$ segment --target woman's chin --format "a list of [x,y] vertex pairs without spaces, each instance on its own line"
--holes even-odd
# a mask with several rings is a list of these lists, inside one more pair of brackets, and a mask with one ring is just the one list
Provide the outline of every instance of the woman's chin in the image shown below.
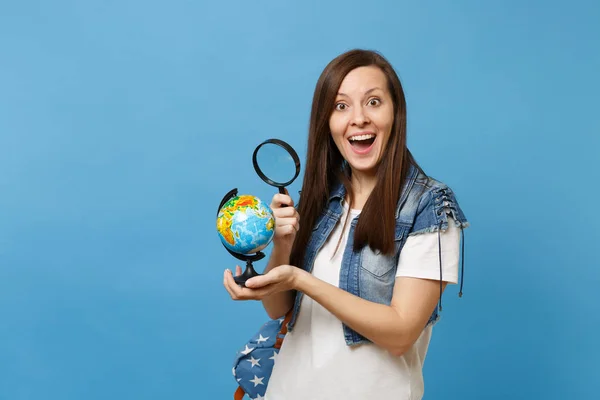
[[366,175],[375,175],[377,172],[378,166],[376,162],[369,160],[363,160],[357,161],[349,160],[348,163],[353,173],[357,174]]

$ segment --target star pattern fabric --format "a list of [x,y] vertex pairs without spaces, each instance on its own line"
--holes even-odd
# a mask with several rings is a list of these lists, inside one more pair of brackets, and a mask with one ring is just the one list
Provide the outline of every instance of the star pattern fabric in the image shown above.
[[265,342],[270,338],[268,337],[264,338],[261,333],[260,335],[259,333],[259,339],[257,339],[257,343]]
[[241,387],[250,400],[264,400],[264,398],[270,377],[278,355],[279,349],[275,347],[277,337],[281,336],[280,331],[285,318],[272,320],[265,323],[251,340],[244,344],[237,353],[234,362],[232,372],[237,384]]
[[250,360],[246,360],[252,364],[251,367],[251,368],[257,365],[258,366],[260,367],[259,360],[260,362],[260,358],[258,359],[254,359],[251,355]]
[[245,350],[241,351],[241,353],[245,355],[249,354],[253,349],[254,351],[254,348],[249,348],[247,344],[245,347]]

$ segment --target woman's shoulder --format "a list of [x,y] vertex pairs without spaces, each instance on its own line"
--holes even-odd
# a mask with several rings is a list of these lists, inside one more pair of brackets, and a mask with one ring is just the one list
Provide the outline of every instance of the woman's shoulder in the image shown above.
[[458,202],[457,196],[452,188],[444,182],[427,175],[420,171],[415,180],[413,188],[411,190],[412,204],[415,208],[415,217],[412,229],[410,235],[414,235],[429,232],[435,232],[439,230],[445,231],[448,226],[448,217],[451,217],[457,227],[466,228],[469,224],[463,211]]
[[430,192],[450,187],[444,182],[424,173],[423,171],[418,171],[415,181],[415,185],[419,186],[423,192]]

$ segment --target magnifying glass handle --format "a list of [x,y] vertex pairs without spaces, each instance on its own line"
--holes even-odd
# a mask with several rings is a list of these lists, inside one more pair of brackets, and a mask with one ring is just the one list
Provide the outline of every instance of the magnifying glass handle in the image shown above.
[[[286,188],[282,187],[277,188],[279,189],[279,193],[282,194],[287,194],[285,189]],[[288,207],[288,205],[286,204],[281,204],[281,207]]]

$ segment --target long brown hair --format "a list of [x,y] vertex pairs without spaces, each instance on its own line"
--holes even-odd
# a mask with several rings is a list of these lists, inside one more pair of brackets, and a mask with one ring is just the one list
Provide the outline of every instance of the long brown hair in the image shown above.
[[387,77],[388,87],[394,106],[394,121],[389,140],[378,167],[377,182],[361,212],[355,231],[354,248],[359,249],[366,245],[385,254],[394,254],[395,210],[411,162],[420,170],[406,146],[406,105],[402,85],[391,64],[379,53],[367,50],[355,49],[342,54],[331,61],[324,69],[317,82],[314,93],[311,112],[305,169],[298,210],[300,217],[300,228],[296,235],[290,259],[291,264],[301,267],[314,224],[328,202],[330,191],[335,182],[343,182],[351,202],[352,192],[350,181],[351,172],[333,141],[329,126],[329,120],[333,111],[338,90],[343,80],[349,72],[359,67],[372,66],[379,67]]

